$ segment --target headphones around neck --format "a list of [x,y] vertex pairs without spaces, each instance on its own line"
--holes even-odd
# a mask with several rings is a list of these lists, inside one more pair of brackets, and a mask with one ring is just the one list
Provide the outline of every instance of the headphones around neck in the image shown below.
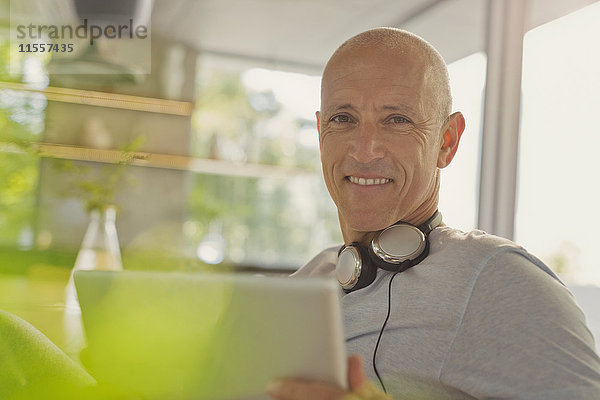
[[342,246],[338,254],[338,259],[335,270],[338,281],[346,293],[363,288],[371,284],[375,279],[378,268],[393,272],[402,272],[422,261],[429,254],[429,243],[428,236],[431,231],[440,225],[443,216],[437,210],[432,217],[420,225],[416,226],[400,221],[388,227],[376,234],[368,247],[363,246],[357,242]]

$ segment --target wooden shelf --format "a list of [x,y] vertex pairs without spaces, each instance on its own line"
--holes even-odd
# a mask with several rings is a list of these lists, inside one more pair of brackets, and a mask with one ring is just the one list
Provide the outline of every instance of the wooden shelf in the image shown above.
[[[155,153],[135,152],[131,164],[135,166],[151,167],[187,171],[204,174],[245,177],[255,177],[288,178],[292,176],[311,174],[316,172],[307,169],[240,162],[206,159],[181,155]],[[43,89],[34,89],[20,83],[0,82],[0,89],[4,88],[17,91],[23,91],[43,94],[48,100],[79,104],[87,104],[97,106],[184,116],[191,116],[194,107],[193,103],[110,93],[74,89],[50,87]],[[45,157],[116,164],[122,161],[123,152],[119,150],[103,149],[96,149],[78,146],[48,143],[34,143],[36,151],[40,156]],[[22,153],[23,151],[13,144],[0,142],[0,151],[7,152]]]
[[37,93],[43,94],[48,100],[76,104],[81,104],[120,109],[184,116],[191,116],[194,106],[192,102],[178,101],[111,93],[65,88],[47,87],[44,89],[35,89],[19,83],[0,82],[0,88]]
[[[198,173],[227,176],[260,178],[264,177],[275,178],[288,178],[301,175],[314,175],[315,171],[299,168],[219,160],[205,159],[181,155],[140,152],[133,152],[130,165],[187,171]],[[34,143],[37,153],[43,157],[117,164],[123,160],[123,152],[119,150],[101,149],[93,149],[84,147],[46,143]],[[0,152],[24,153],[16,145],[9,143],[0,143]]]

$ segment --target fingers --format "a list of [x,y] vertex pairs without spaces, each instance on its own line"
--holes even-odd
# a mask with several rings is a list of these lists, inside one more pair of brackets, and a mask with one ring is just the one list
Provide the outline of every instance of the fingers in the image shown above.
[[355,354],[348,357],[348,382],[352,393],[343,398],[343,400],[392,400],[391,396],[387,395],[383,392],[372,382],[368,380],[365,374],[362,360],[360,356]]
[[348,382],[351,392],[357,389],[364,384],[367,380],[364,371],[362,359],[359,355],[353,354],[348,357]]
[[323,383],[302,381],[300,380],[287,379],[285,380],[280,380],[270,383],[267,388],[267,393],[272,397],[279,400],[337,400],[342,398],[346,392],[339,387]]
[[358,399],[362,398],[359,393],[365,392],[371,395],[370,386],[364,372],[363,363],[361,357],[357,355],[351,355],[348,359],[348,382],[350,389],[354,394],[346,391],[336,386],[323,383],[306,381],[294,379],[285,379],[272,382],[267,388],[267,393],[272,397],[279,400],[345,400]]

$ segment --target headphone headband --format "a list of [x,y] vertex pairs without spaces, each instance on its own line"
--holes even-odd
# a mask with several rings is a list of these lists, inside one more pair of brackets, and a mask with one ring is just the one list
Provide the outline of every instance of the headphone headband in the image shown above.
[[433,216],[426,221],[422,224],[417,227],[420,230],[427,236],[432,230],[436,228],[441,224],[442,220],[442,215],[437,209]]

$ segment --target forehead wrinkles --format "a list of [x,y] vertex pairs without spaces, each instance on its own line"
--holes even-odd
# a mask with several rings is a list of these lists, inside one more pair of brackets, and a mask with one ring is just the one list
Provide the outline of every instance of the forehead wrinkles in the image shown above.
[[322,111],[328,112],[342,105],[349,104],[355,107],[367,107],[376,109],[388,106],[396,106],[407,111],[412,111],[424,115],[426,110],[424,106],[426,94],[424,87],[422,75],[411,79],[403,79],[400,73],[396,74],[386,71],[383,75],[376,71],[365,74],[364,71],[353,71],[347,72],[341,69],[341,73],[328,79],[324,77],[321,93],[321,99]]
[[397,85],[406,85],[406,82],[420,83],[424,80],[425,76],[423,69],[416,68],[410,65],[403,65],[403,63],[389,63],[383,66],[379,63],[372,62],[370,63],[365,63],[344,64],[338,67],[328,68],[325,72],[322,79],[322,89],[339,84],[347,84],[358,83],[364,81],[380,81]]
[[354,109],[357,111],[396,111],[409,113],[413,118],[424,114],[423,103],[419,96],[406,94],[392,93],[382,93],[377,87],[361,91],[357,91],[352,88],[340,88],[327,96],[327,100],[322,103],[322,110],[326,115],[341,109]]

